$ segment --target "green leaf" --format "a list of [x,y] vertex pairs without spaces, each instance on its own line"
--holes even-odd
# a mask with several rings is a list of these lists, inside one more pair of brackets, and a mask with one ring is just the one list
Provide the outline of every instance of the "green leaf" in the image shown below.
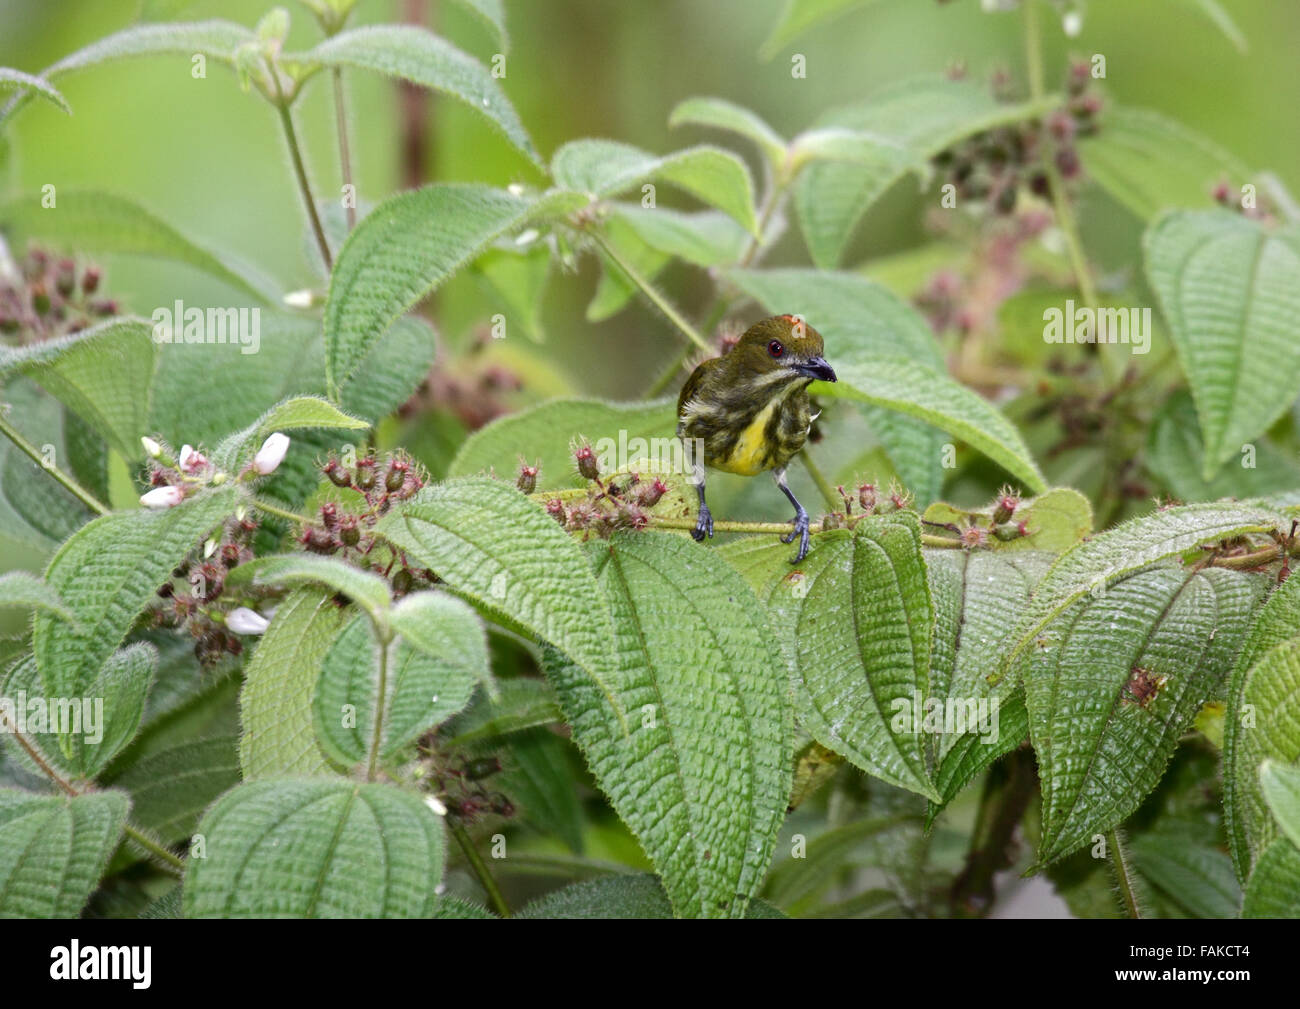
[[1236,918],[1243,896],[1234,876],[1231,861],[1221,850],[1199,842],[1183,831],[1157,830],[1132,839],[1130,848],[1138,871],[1170,899],[1198,918]]
[[838,383],[815,383],[813,389],[818,395],[852,398],[917,418],[969,444],[1017,478],[1031,494],[1046,491],[1047,484],[1015,426],[981,396],[938,371],[905,358],[893,357],[858,363],[836,363]]
[[220,798],[203,817],[197,831],[205,837],[206,857],[187,861],[183,899],[185,918],[264,918],[418,918],[432,915],[445,858],[442,822],[417,796],[393,786],[333,780],[272,779],[240,785]]
[[88,900],[121,837],[128,808],[127,798],[119,792],[100,792],[71,798],[38,796],[0,788],[0,905],[6,917],[39,918],[76,918]]
[[471,609],[455,598],[439,592],[419,592],[404,597],[390,612],[390,627],[399,634],[414,648],[482,682],[489,696],[495,699],[500,697],[491,674],[486,639],[481,623]]
[[989,676],[998,670],[1017,621],[1032,591],[1055,558],[1046,552],[928,550],[925,554],[934,609],[935,634],[930,674],[931,695],[943,706],[943,714],[953,711],[953,726],[965,725],[965,732],[940,732],[935,739],[935,781],[945,802],[950,801],[978,772],[1026,738],[1027,720],[1018,684],[1010,677],[990,685]]
[[126,791],[131,795],[133,823],[156,835],[168,843],[191,837],[202,813],[217,797],[240,782],[239,740],[237,736],[224,735],[217,737],[176,743],[134,764],[108,780],[108,784]]
[[[1224,466],[1208,482],[1202,475],[1204,447],[1192,398],[1186,390],[1178,390],[1165,402],[1152,420],[1148,438],[1147,466],[1178,499],[1189,502],[1215,500],[1228,497],[1247,498],[1263,497],[1300,487],[1300,467],[1290,454],[1279,449],[1270,441],[1261,439],[1254,443],[1254,459],[1249,459],[1243,454],[1240,459]],[[1251,467],[1240,464],[1253,461]]]
[[45,609],[66,620],[75,619],[69,609],[62,604],[57,592],[36,575],[22,571],[12,571],[0,576],[0,607],[12,607]]
[[627,204],[613,204],[611,220],[617,219],[627,226],[645,245],[660,252],[705,268],[738,262],[749,246],[752,238],[732,217],[717,211],[682,212],[663,207],[649,209]]
[[894,815],[867,817],[827,830],[811,840],[804,857],[785,859],[773,869],[764,891],[766,897],[780,907],[793,913],[801,914],[815,906],[814,899],[832,885],[848,864],[852,864],[854,854],[862,849],[864,842],[885,838],[887,843],[898,844],[894,831],[916,827],[916,817]]
[[1014,516],[1016,521],[1024,521],[1029,535],[998,545],[999,550],[1030,550],[1060,553],[1070,548],[1093,532],[1093,518],[1091,504],[1087,497],[1072,488],[1063,487],[1051,489],[1037,497],[1026,500],[1017,509]]
[[[880,285],[855,274],[804,269],[728,270],[724,276],[772,314],[799,312],[826,340],[826,356],[838,370],[842,363],[869,362],[876,358],[903,355],[943,373],[947,365],[928,322],[915,310]],[[924,421],[900,415],[880,406],[865,404],[861,408],[903,480],[923,504],[939,495],[943,478],[942,447],[947,441],[943,433]]]
[[1217,502],[1167,509],[1133,519],[1081,542],[1064,553],[1053,565],[1034,593],[1002,669],[1006,670],[1047,623],[1085,595],[1103,595],[1112,581],[1156,562],[1196,549],[1199,545],[1250,533],[1264,533],[1288,525],[1282,517],[1263,508],[1242,503]]
[[419,563],[433,570],[451,589],[491,616],[554,645],[580,666],[609,699],[617,670],[607,644],[614,638],[608,607],[578,546],[543,509],[507,485],[488,478],[464,478],[425,488],[379,521],[375,530]]
[[786,155],[786,141],[757,114],[726,99],[713,97],[692,97],[678,103],[670,114],[669,125],[675,127],[685,124],[714,128],[742,136],[755,142],[771,166],[778,167],[783,163]]
[[[515,917],[529,919],[666,919],[674,917],[673,908],[659,879],[651,875],[615,875],[572,884],[527,904]],[[745,918],[772,918],[784,916],[763,901],[753,900]]]
[[[589,322],[600,322],[612,317],[625,308],[640,292],[640,287],[603,247],[599,252],[602,269],[596,291],[586,310],[586,317]],[[667,265],[671,257],[647,244],[620,217],[612,216],[603,223],[603,239],[623,262],[629,264],[632,270],[643,278],[652,279]]]
[[0,67],[0,91],[16,88],[21,91],[31,90],[60,108],[66,113],[72,114],[71,108],[62,94],[41,77],[34,76],[12,68]]
[[502,52],[508,52],[509,44],[503,0],[456,0],[459,5],[472,14],[487,29]]
[[333,390],[343,386],[361,364],[377,339],[400,317],[465,264],[483,252],[495,238],[526,223],[533,215],[563,206],[564,194],[535,201],[486,186],[469,184],[437,185],[396,195],[378,205],[351,233],[336,257],[324,318],[327,381]]
[[44,578],[75,616],[76,624],[39,611],[35,619],[33,645],[45,692],[54,697],[83,697],[106,661],[122,642],[135,620],[156,597],[155,589],[169,578],[171,569],[214,527],[234,512],[240,494],[235,488],[229,487],[203,492],[173,508],[108,514],[84,526],[62,546],[51,562]]
[[503,767],[497,780],[501,790],[517,807],[520,817],[544,835],[561,840],[575,855],[582,855],[584,848],[583,834],[584,826],[583,809],[578,795],[569,742],[544,727],[514,734],[500,745]]
[[[417,648],[413,641],[404,638],[388,645],[378,757],[390,761],[415,739],[461,710],[468,702],[478,680],[487,675],[487,653],[483,632],[470,608],[456,599],[433,593],[421,593],[431,597],[418,621],[420,641],[433,649]],[[348,768],[367,759],[373,748],[376,726],[374,704],[379,690],[380,647],[367,620],[357,616],[340,635],[324,658],[314,700],[316,736],[327,753]]]
[[323,659],[345,623],[344,611],[333,602],[332,593],[313,587],[296,590],[282,601],[247,666],[240,704],[243,733],[240,745],[240,762],[245,778],[262,778],[282,774],[316,774],[330,769],[317,744],[312,721],[312,702]]
[[1226,211],[1186,212],[1170,212],[1150,227],[1143,239],[1146,273],[1159,300],[1196,404],[1205,446],[1201,475],[1208,480],[1226,462],[1285,413],[1300,391],[1300,351],[1292,337],[1291,321],[1300,313],[1300,230],[1266,231],[1259,222]]
[[[48,81],[63,74],[118,59],[158,53],[181,55],[188,58],[197,53],[229,65],[233,64],[235,48],[256,38],[246,27],[227,21],[214,19],[205,21],[174,24],[152,24],[136,25],[100,39],[62,59],[44,70],[40,76]],[[0,122],[22,105],[32,92],[28,91],[12,100],[0,113]]]
[[[457,477],[490,472],[504,479],[516,475],[521,457],[531,464],[540,460],[541,468],[537,481],[538,491],[583,486],[571,453],[571,442],[580,437],[590,441],[599,458],[608,449],[607,462],[613,462],[625,453],[627,464],[639,457],[668,458],[675,443],[675,403],[666,399],[649,403],[616,403],[598,400],[556,399],[494,420],[467,438],[449,467],[449,476]],[[622,438],[626,453],[618,449]]]
[[753,184],[747,167],[737,156],[718,148],[701,145],[659,157],[618,141],[585,139],[567,143],[557,150],[551,161],[552,176],[560,186],[589,195],[594,201],[614,198],[650,182],[661,182],[673,185],[728,214],[753,234],[758,232],[753,202]]
[[1260,788],[1269,809],[1282,832],[1295,846],[1300,847],[1300,768],[1293,765],[1282,764],[1267,758],[1259,767]]
[[482,64],[447,41],[418,26],[410,25],[370,25],[341,32],[321,42],[308,51],[289,58],[330,67],[349,67],[372,70],[450,95],[484,117],[517,149],[540,167],[541,163],[529,137],[512,105],[494,77]]
[[362,608],[378,628],[386,629],[392,598],[388,583],[376,574],[357,568],[338,559],[313,554],[288,554],[258,558],[234,569],[227,577],[227,585],[285,585],[320,584],[343,594]]
[[759,51],[762,59],[770,59],[791,41],[816,25],[830,21],[857,7],[862,6],[872,0],[787,0],[780,18]]
[[870,206],[904,175],[962,139],[997,126],[1026,120],[1047,111],[1056,99],[1016,104],[998,103],[983,82],[950,79],[938,74],[912,78],[890,85],[861,104],[830,111],[817,120],[815,127],[853,131],[872,143],[858,154],[875,154],[874,160],[866,163],[812,162],[800,175],[795,186],[795,206],[814,264],[830,269],[839,262],[855,227]]
[[518,323],[529,338],[543,343],[545,336],[541,318],[542,303],[549,278],[552,259],[551,250],[545,242],[537,241],[522,249],[512,242],[504,245],[500,242],[477,259],[474,266],[483,276],[495,296],[503,301],[509,318]]
[[59,189],[55,214],[42,206],[39,194],[11,199],[0,205],[0,228],[24,240],[36,239],[82,254],[131,254],[181,262],[206,273],[263,305],[277,300],[267,279],[250,275],[247,267],[237,267],[225,257],[204,248],[130,198],[106,192]]
[[1227,673],[1245,632],[1246,620],[1262,595],[1264,579],[1215,567],[1191,573],[1176,566],[1159,566],[1138,572],[1108,587],[1101,596],[1077,603],[1043,629],[1027,659],[1023,673],[1031,736],[1037,756],[1043,799],[1043,825],[1038,857],[1044,864],[1072,852],[1123,821],[1158,782],[1179,740],[1204,702],[1214,696]]
[[447,747],[451,748],[491,741],[510,734],[562,721],[563,717],[553,691],[545,679],[511,678],[501,682],[498,686],[499,697],[495,700],[483,695],[472,706],[449,725]]
[[1300,917],[1300,850],[1284,838],[1276,838],[1262,853],[1246,887],[1241,910],[1241,918],[1293,918]]
[[155,346],[146,322],[130,318],[110,320],[72,335],[18,348],[0,348],[0,375],[17,372],[29,377],[76,413],[126,459],[133,460],[143,456],[139,438],[146,433],[155,360]]
[[938,801],[927,767],[925,739],[921,732],[925,698],[931,693],[930,668],[933,614],[926,568],[921,554],[919,524],[912,514],[862,519],[852,532],[840,529],[818,535],[805,562],[791,569],[788,548],[775,544],[729,557],[756,588],[788,657],[799,724],[818,741],[871,775]]
[[589,545],[588,552],[615,615],[611,649],[619,662],[617,699],[629,714],[630,737],[621,736],[615,710],[582,672],[550,652],[544,662],[574,736],[599,784],[656,866],[678,917],[742,917],[767,868],[789,796],[792,754],[790,714],[782,680],[782,659],[766,619],[744,582],[723,560],[680,536],[640,533]]
[[243,430],[230,435],[214,450],[212,457],[215,464],[230,470],[237,470],[250,461],[267,437],[274,432],[307,429],[340,430],[367,430],[372,426],[369,422],[349,415],[323,398],[308,396],[300,396],[287,399],[272,407],[257,421]]
[[1244,164],[1204,136],[1152,110],[1121,106],[1106,109],[1104,125],[1095,135],[1081,138],[1079,146],[1088,177],[1140,220],[1148,223],[1169,208],[1208,209],[1214,205],[1213,189],[1224,180],[1237,187],[1254,178]]

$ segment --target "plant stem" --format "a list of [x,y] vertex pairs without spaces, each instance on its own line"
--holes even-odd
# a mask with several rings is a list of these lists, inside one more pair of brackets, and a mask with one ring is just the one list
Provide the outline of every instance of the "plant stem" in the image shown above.
[[1137,896],[1134,881],[1129,867],[1127,854],[1123,847],[1119,830],[1115,829],[1106,834],[1106,840],[1111,856],[1122,905],[1128,917],[1137,919],[1143,917]]
[[[76,798],[83,794],[51,765],[37,747],[10,721],[3,711],[0,711],[0,722],[43,773],[71,798]],[[127,822],[124,826],[124,832],[129,838],[173,868],[183,871],[185,862]]]
[[64,473],[55,466],[46,464],[41,454],[8,420],[0,411],[0,432],[10,439],[20,450],[90,509],[100,515],[108,514],[110,509],[77,483],[72,477]]
[[255,508],[267,513],[304,526],[313,524],[314,520],[270,503],[260,498],[254,498],[252,502]]
[[351,161],[346,113],[345,96],[341,69],[336,67],[332,70],[337,129],[342,180],[350,198],[346,204],[346,215],[349,231],[356,226],[355,189],[353,185]]
[[387,694],[388,662],[388,653],[392,635],[385,635],[376,627],[380,647],[377,689],[372,734],[367,773],[367,780],[374,781],[377,769]]
[[709,351],[710,347],[704,339],[654,285],[620,254],[604,236],[594,229],[588,232],[606,255],[645,295],[689,340],[702,350]]
[[314,201],[293,122],[289,104],[280,88],[278,75],[272,67],[272,78],[275,82],[279,99],[276,105],[282,125],[298,184],[308,215],[317,244],[327,270],[332,270],[333,263],[332,254]]
[[447,816],[447,821],[450,829],[460,846],[476,876],[487,894],[494,908],[502,918],[511,918],[511,913],[502,893],[464,827],[454,816]]
[[1023,0],[1022,5],[1024,16],[1023,24],[1025,35],[1027,70],[1031,94],[1034,99],[1041,99],[1045,92],[1045,83],[1042,53],[1038,22],[1037,0]]
[[[752,533],[756,534],[777,533],[789,533],[791,526],[791,522],[761,522],[730,520],[715,520],[713,525],[716,532]],[[651,515],[649,524],[658,528],[691,531],[697,526],[695,520],[688,518],[670,518]],[[961,541],[952,538],[922,533],[921,540],[923,546],[954,549],[962,548]],[[819,533],[824,531],[822,523],[810,523],[810,533]]]
[[829,508],[834,511],[843,504],[843,501],[811,457],[806,447],[800,450],[799,457],[811,477],[818,488]]
[[1018,749],[990,769],[986,778],[965,867],[955,880],[949,893],[949,902],[954,915],[964,917],[984,917],[990,912],[996,897],[993,881],[998,872],[1015,864],[1014,834],[1033,796],[1035,780],[1033,760],[1028,750]]

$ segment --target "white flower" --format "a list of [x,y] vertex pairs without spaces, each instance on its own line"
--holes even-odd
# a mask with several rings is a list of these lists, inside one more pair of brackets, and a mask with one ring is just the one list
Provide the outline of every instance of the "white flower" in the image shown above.
[[172,486],[161,486],[153,489],[141,496],[140,502],[143,506],[151,508],[163,508],[172,507],[180,503],[184,497],[184,492],[181,488]]
[[444,804],[434,795],[428,795],[425,799],[426,806],[437,815],[442,816],[447,816],[447,810]]
[[190,445],[184,444],[181,449],[178,460],[179,467],[184,471],[193,474],[207,465],[207,459]]
[[539,230],[530,228],[518,235],[515,240],[515,244],[521,246],[526,245],[536,240],[539,236]]
[[270,474],[276,470],[285,457],[290,443],[289,437],[277,431],[267,438],[255,456],[253,463],[254,468],[259,474],[264,475]]
[[1073,38],[1078,36],[1082,30],[1083,22],[1082,14],[1076,10],[1069,10],[1063,16],[1063,28],[1064,34],[1068,37]]
[[303,289],[296,291],[290,292],[284,295],[282,300],[287,307],[299,309],[307,309],[312,307],[316,302],[315,293],[310,289]]
[[246,607],[239,607],[232,611],[226,618],[227,627],[232,631],[239,634],[262,634],[267,629],[269,622],[265,617]]
[[148,456],[155,459],[161,455],[162,451],[161,445],[153,439],[148,437],[142,437],[141,442]]

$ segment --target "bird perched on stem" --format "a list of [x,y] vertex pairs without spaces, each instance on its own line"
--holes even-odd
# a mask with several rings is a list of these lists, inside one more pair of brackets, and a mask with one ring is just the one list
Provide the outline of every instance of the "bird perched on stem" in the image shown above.
[[797,316],[783,315],[765,319],[751,326],[727,354],[701,363],[685,382],[679,397],[677,435],[682,442],[699,499],[698,521],[692,535],[698,542],[713,535],[713,519],[705,500],[706,467],[747,476],[771,469],[777,484],[795,509],[792,531],[781,539],[788,544],[798,537],[799,549],[792,563],[802,562],[809,549],[809,516],[786,483],[786,468],[791,458],[803,448],[815,415],[806,389],[813,380],[836,382],[836,374],[823,356],[824,346],[821,335]]

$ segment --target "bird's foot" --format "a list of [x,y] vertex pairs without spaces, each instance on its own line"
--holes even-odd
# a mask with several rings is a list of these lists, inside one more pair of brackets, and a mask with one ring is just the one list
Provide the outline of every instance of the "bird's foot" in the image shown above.
[[809,516],[801,507],[796,513],[791,532],[781,537],[783,543],[790,543],[799,537],[799,547],[796,555],[790,563],[795,564],[801,563],[807,555],[810,543]]
[[713,521],[711,513],[707,506],[702,503],[699,508],[696,527],[691,532],[692,537],[698,542],[703,542],[705,538],[713,536]]

